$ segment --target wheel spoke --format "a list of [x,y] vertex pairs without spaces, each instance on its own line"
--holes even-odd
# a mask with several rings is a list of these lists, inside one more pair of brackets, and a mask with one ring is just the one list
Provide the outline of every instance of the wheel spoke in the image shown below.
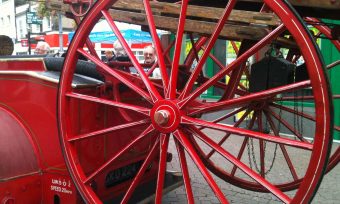
[[187,117],[188,116],[182,116],[181,122],[184,124],[199,126],[209,127],[209,128],[228,132],[232,134],[244,136],[258,139],[262,139],[271,142],[275,143],[288,145],[294,147],[310,150],[314,149],[313,148],[313,144],[308,143],[306,142],[302,142],[284,138],[280,138],[276,137],[266,134],[249,130],[242,129],[220,124],[216,124],[211,122],[204,121],[199,119]]
[[[296,171],[292,162],[286,149],[284,145],[280,144],[280,147],[288,166],[292,175],[292,176],[295,181],[299,179],[298,178]],[[274,133],[274,135],[275,135],[279,137],[279,131],[276,127],[274,122],[273,121],[272,117],[266,112],[268,111],[264,111],[264,112],[266,116],[270,126]]]
[[[98,60],[99,58],[99,57],[90,39],[91,38],[87,38],[85,44],[86,42],[86,45],[91,54],[97,58]],[[75,23],[78,25],[79,25],[81,21],[80,17],[74,16]]]
[[146,75],[149,77],[157,67],[158,66],[158,62],[155,62],[152,66],[147,72]]
[[[169,52],[173,46],[175,42],[174,40],[166,49],[163,54],[163,56],[167,58],[168,62],[171,63],[170,60],[169,56],[168,55]],[[158,66],[158,62],[156,61],[152,66],[150,69],[149,71],[148,69],[147,76],[149,76],[153,73],[154,69]]]
[[[210,54],[209,55],[209,56],[220,69],[221,70],[223,70],[225,67],[214,55]],[[248,90],[240,83],[237,85],[243,89],[244,90]],[[230,77],[230,74],[228,74],[226,75]],[[230,84],[231,83],[228,83],[228,88]],[[243,70],[244,70],[244,68],[240,69]],[[224,98],[223,96],[222,98]],[[203,48],[204,50],[204,47]]]
[[338,60],[334,62],[328,65],[327,64],[327,69],[331,69],[339,65],[340,65],[340,60]]
[[79,14],[82,14],[83,12],[83,5],[85,4],[80,4],[78,8],[79,8]]
[[195,69],[189,79],[180,97],[181,99],[186,97],[192,89],[194,84],[202,69],[210,52],[214,45],[217,40],[218,37],[224,26],[226,21],[230,15],[236,3],[236,0],[230,0],[227,5],[222,16],[219,21],[208,43],[207,48],[206,48]]
[[272,103],[269,105],[278,109],[286,111],[294,114],[297,115],[301,116],[312,121],[315,121],[315,117],[312,116],[308,114],[292,109],[282,105],[276,104],[278,103]]
[[[260,173],[263,178],[265,178],[265,156],[264,141],[261,139],[259,139],[259,143],[260,159]],[[263,132],[262,119],[262,112],[260,111],[258,111],[257,122],[258,120],[258,128],[260,132]]]
[[[139,63],[136,57],[127,43],[122,34],[119,30],[115,23],[112,19],[108,11],[104,10],[103,9],[102,13],[111,28],[115,34],[117,38],[129,57],[140,76],[151,96],[153,102],[155,102],[161,99],[161,96],[153,85],[150,80],[146,75],[145,71]],[[164,65],[160,64],[161,68]],[[161,56],[161,54],[158,55]],[[160,63],[162,63],[161,60]]]
[[213,148],[222,156],[229,161],[235,165],[245,173],[256,181],[277,197],[282,201],[286,203],[290,203],[291,199],[276,187],[251,169],[246,165],[236,158],[230,153],[228,152],[217,144],[202,132],[196,128],[194,127],[190,127],[190,130],[201,140],[212,148]]
[[196,51],[206,43],[208,39],[207,37],[200,37],[196,42],[193,46],[192,44],[193,47],[189,52],[185,60],[185,65],[186,67],[190,67],[192,63],[195,59],[199,59],[198,54]]
[[[298,115],[315,122],[316,121],[315,117],[308,114],[304,113],[303,112],[292,109],[285,106],[279,105],[275,103],[271,103],[270,105],[276,108],[292,113]],[[340,131],[340,126],[333,126],[334,130]]]
[[159,65],[159,68],[161,73],[164,90],[164,95],[167,95],[168,90],[167,89],[169,82],[168,74],[167,74],[165,62],[163,57],[163,53],[161,43],[157,33],[153,15],[152,12],[149,0],[143,0],[143,2],[149,27],[151,36],[153,40],[157,56],[157,61]]
[[[240,162],[243,155],[245,148],[249,140],[249,137],[245,137],[243,140],[240,150],[237,157],[237,158]],[[258,115],[254,113],[250,122],[247,128],[249,129],[253,128],[256,118],[256,115]],[[236,172],[237,168],[238,167],[234,164],[233,168],[231,172],[231,176],[234,176]]]
[[214,180],[206,168],[204,164],[199,157],[191,143],[187,138],[182,131],[178,129],[178,130],[173,133],[176,138],[186,150],[190,156],[201,172],[203,176],[221,203],[228,203],[223,193]]
[[[237,67],[240,67],[236,69],[230,74],[230,77],[227,88],[225,91],[224,96],[223,94],[222,99],[229,99],[233,98],[238,87],[243,87],[244,90],[247,90],[240,82],[242,75],[244,71],[247,67],[247,65],[246,60],[245,62],[241,64]],[[254,45],[254,42],[252,41],[247,40],[243,40],[239,51],[238,54],[238,56],[243,53],[247,51],[249,49]]]
[[[231,112],[224,116],[220,116],[222,117],[216,119],[210,122],[217,123],[223,120],[230,118],[232,116],[233,116],[238,113],[242,111],[243,111],[248,108],[247,106],[245,107],[243,107],[235,110]],[[203,129],[205,129],[205,127],[201,127],[203,128],[200,128],[200,130]]]
[[90,60],[100,67],[105,71],[110,74],[117,79],[133,90],[134,90],[144,98],[151,103],[155,100],[155,97],[151,98],[150,95],[141,88],[136,85],[122,74],[118,71],[113,69],[100,60],[94,57],[81,48],[77,50],[79,51],[78,52],[82,54]]
[[135,145],[142,139],[154,131],[154,127],[151,125],[138,136],[127,145],[123,148],[114,156],[109,160],[102,165],[95,171],[84,180],[83,183],[86,184],[105,169],[111,164],[118,158],[125,153]]
[[140,182],[142,178],[142,177],[152,161],[156,158],[157,154],[158,147],[160,142],[157,140],[150,151],[142,165],[139,170],[129,187],[123,198],[121,202],[123,204],[128,203],[128,202],[132,195],[134,191]]
[[199,61],[198,51],[197,50],[195,45],[197,44],[194,42],[194,38],[192,33],[190,33],[189,36],[193,52],[194,52],[194,55],[197,62]]
[[239,57],[209,80],[199,87],[191,94],[187,97],[181,100],[179,104],[181,108],[196,98],[210,87],[212,86],[219,80],[227,74],[229,73],[238,67],[242,64],[251,56],[257,52],[261,49],[266,45],[270,43],[273,39],[277,38],[280,34],[286,30],[284,25],[283,24],[279,26],[276,29],[271,32],[264,38],[258,42],[251,48],[245,52]]
[[239,51],[239,50],[235,42],[236,41],[230,41],[236,55],[238,55]]
[[[328,38],[331,39],[333,39],[332,33],[332,30],[327,26],[322,25],[322,22],[316,18],[308,17],[306,17],[305,20],[316,28],[320,31],[319,35],[323,34],[324,35]],[[340,60],[338,60],[334,62],[328,65],[327,64],[327,69],[331,69],[337,66],[338,65],[340,65]],[[339,52],[340,50],[340,41],[334,39],[335,40],[331,40],[332,44],[336,47]]]
[[314,96],[288,96],[284,97],[274,98],[273,101],[298,101],[309,100],[313,100],[314,98]]
[[296,136],[298,137],[300,141],[307,142],[308,142],[307,140],[303,138],[302,134],[296,131],[294,127],[293,127],[284,119],[278,115],[273,111],[269,108],[267,109],[268,113],[269,113],[275,117],[279,122],[280,123],[281,123],[288,129]]
[[167,157],[167,153],[169,141],[169,134],[161,134],[160,137],[160,158],[158,172],[156,190],[155,203],[158,204],[160,204],[162,200],[162,193],[164,185],[164,181],[166,169]]
[[179,158],[180,164],[180,168],[181,166],[183,176],[184,184],[185,187],[188,204],[194,204],[194,201],[193,194],[191,186],[189,173],[186,159],[184,150],[183,148],[177,139],[175,137],[175,143]]
[[[246,146],[249,140],[249,137],[245,137],[243,140],[240,150],[237,156],[237,159],[240,160],[241,160],[242,157]],[[236,170],[237,170],[237,166],[235,163],[230,174],[232,175],[230,176],[235,176]]]
[[[242,116],[234,125],[235,128],[239,126],[245,119],[250,113],[251,111],[251,109],[248,109]],[[226,133],[226,134],[218,143],[219,146],[223,146],[222,145],[226,140],[227,139],[228,139],[231,134],[232,133]],[[215,151],[216,150],[213,150],[209,152],[206,157],[207,159],[211,157]]]
[[[227,85],[224,83],[217,81],[219,82],[215,82],[217,83],[213,85],[216,87],[219,88],[226,90],[227,89]],[[246,95],[247,94],[248,94],[245,90],[237,89],[236,90],[236,94],[242,96]],[[209,78],[202,76],[200,76],[200,80],[203,84],[204,83],[209,80]],[[240,85],[240,87],[244,87],[242,86]]]
[[169,95],[167,98],[171,99],[175,99],[176,95],[177,80],[178,76],[179,62],[181,54],[183,37],[185,21],[186,19],[186,13],[188,5],[188,0],[182,0],[180,17],[179,18],[179,22],[177,30],[175,47],[174,52],[174,57],[172,62],[170,79],[169,90]]
[[301,55],[296,55],[292,61],[292,63],[296,64],[297,62],[301,57]]
[[77,93],[67,93],[66,96],[72,98],[80,99],[84,100],[98,103],[112,106],[120,108],[122,108],[134,111],[142,114],[148,116],[150,115],[150,110],[146,108],[133,105],[131,105],[124,103],[113,101],[105,99],[81,94]]
[[[317,28],[318,30],[328,38],[331,39],[333,39],[332,35],[331,30],[328,26],[318,25],[315,23],[322,23],[321,21],[316,18],[308,17],[305,18],[308,24],[308,21],[313,23],[313,27]],[[331,40],[334,46],[340,51],[340,41],[338,40]]]
[[113,126],[115,127],[106,128],[101,130],[95,131],[77,136],[68,139],[69,142],[75,142],[77,141],[86,139],[101,135],[116,131],[120,131],[128,128],[132,128],[147,124],[148,123],[150,122],[150,119],[142,119],[144,120],[134,121],[136,122],[126,123],[121,125]]
[[[285,106],[280,105],[275,103],[271,103],[270,105],[276,108],[292,113],[303,117],[307,119],[315,122],[315,117],[308,114],[304,113],[303,112],[292,109]],[[335,125],[333,127],[334,130],[339,131],[340,131],[340,127]]]
[[340,148],[338,147],[336,151],[333,154],[332,158],[329,162],[327,166],[326,173],[327,173],[333,169],[340,161]]
[[270,89],[263,91],[232,99],[219,102],[214,102],[191,108],[190,112],[189,110],[189,115],[207,112],[215,110],[220,110],[227,109],[244,106],[249,104],[255,101],[259,101],[271,98],[278,94],[308,87],[310,86],[310,80],[300,82],[289,85],[279,87]]

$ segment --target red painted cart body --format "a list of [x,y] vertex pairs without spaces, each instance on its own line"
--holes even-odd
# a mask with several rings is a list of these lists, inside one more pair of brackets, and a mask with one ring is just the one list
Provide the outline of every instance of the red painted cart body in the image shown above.
[[[1,131],[0,136],[1,140],[0,144],[1,154],[0,161],[1,165],[0,172],[0,200],[2,204],[17,203],[83,203],[67,170],[62,154],[58,137],[56,114],[56,105],[59,73],[47,70],[43,58],[10,58],[0,60],[0,117],[1,121],[0,126]],[[118,195],[126,188],[126,181],[135,173],[140,161],[144,160],[145,150],[149,148],[146,143],[141,143],[108,169],[106,170],[105,177],[100,178],[96,188],[108,199]],[[88,171],[115,152],[135,135],[135,130],[124,130],[124,137],[118,137],[121,132],[106,138],[90,140],[78,145],[77,150],[82,152],[81,162],[85,165]],[[114,123],[125,123],[124,119],[117,110],[91,103],[79,103],[73,104],[79,112],[72,113],[72,117],[78,124],[76,132],[80,133],[89,129],[101,127]],[[96,85],[101,82],[80,77],[75,80],[74,89],[80,93],[94,95],[101,94]],[[144,177],[145,181],[153,179],[157,164],[149,167],[148,174]],[[116,178],[112,169],[120,169],[122,173],[131,174],[126,177]],[[98,116],[98,111],[104,113],[105,117]],[[129,166],[127,171],[121,168]],[[82,79],[82,82],[75,82]]]
[[[2,202],[7,204],[15,202],[36,203],[76,203],[80,202],[99,203],[108,201],[127,203],[135,195],[147,190],[147,184],[154,181],[155,203],[161,203],[167,176],[167,162],[171,160],[168,153],[172,141],[176,148],[188,203],[194,203],[194,195],[190,173],[194,165],[189,165],[190,158],[221,203],[228,203],[227,199],[212,173],[225,181],[248,190],[271,193],[284,203],[307,203],[311,201],[327,168],[333,129],[339,129],[332,124],[332,98],[340,99],[330,93],[324,64],[314,40],[305,24],[306,20],[319,23],[308,13],[319,6],[320,11],[331,10],[324,17],[332,18],[340,6],[340,1],[321,2],[310,0],[311,5],[293,0],[304,21],[287,1],[275,0],[253,1],[213,1],[211,5],[199,0],[182,0],[180,4],[170,4],[175,1],[102,0],[98,1],[64,1],[72,6],[69,10],[55,4],[56,8],[68,14],[72,12],[79,27],[70,45],[65,59],[32,58],[28,59],[0,59],[0,115],[1,119],[0,148],[4,152],[1,158],[0,186]],[[125,51],[129,60],[122,62],[102,63],[88,37],[91,30],[100,19],[105,19]],[[153,64],[141,64],[134,55],[128,43],[116,25],[116,20],[145,26],[151,34],[157,59]],[[240,42],[240,47],[234,46],[236,58],[228,65],[209,52],[218,44],[218,39],[226,39]],[[282,112],[312,121],[312,140],[307,140],[295,122],[284,118]],[[200,95],[211,88],[216,88],[223,92],[217,101],[200,100]],[[176,33],[176,38],[165,45],[160,40],[156,29],[170,30]],[[298,101],[311,101],[314,105],[310,114],[286,104]],[[209,57],[219,69],[211,77],[205,74],[205,65]],[[181,60],[183,36],[187,33],[191,46],[184,60]],[[304,61],[305,77],[298,79],[297,62],[301,57]],[[236,153],[230,151],[230,138],[242,138]],[[282,161],[269,177],[276,155],[279,148]],[[335,151],[331,158],[328,171],[339,162],[339,151]],[[332,31],[323,26],[316,26],[326,36],[334,37]],[[297,155],[306,155],[307,165],[301,168]],[[156,66],[160,69],[161,79],[150,77]],[[239,113],[243,116],[229,124],[224,121]],[[289,176],[279,181],[272,178],[287,172]],[[251,84],[245,85],[240,82],[243,74]],[[249,164],[243,159],[248,146]],[[282,125],[289,132],[289,136],[280,130]],[[199,6],[205,6],[209,15],[200,12],[204,7]],[[268,165],[267,157],[273,157],[272,164]],[[80,54],[88,61],[78,61]],[[298,97],[297,91],[309,93]],[[297,189],[294,195],[285,192]],[[167,56],[173,47],[173,57]],[[60,3],[60,0],[50,0],[49,2]],[[336,47],[340,40],[333,39]],[[255,153],[253,140],[257,142]],[[219,138],[216,132],[223,133]],[[209,114],[215,116],[209,120]],[[336,62],[330,67],[338,66]],[[282,50],[286,52],[283,58]],[[230,80],[223,81],[228,76]]]

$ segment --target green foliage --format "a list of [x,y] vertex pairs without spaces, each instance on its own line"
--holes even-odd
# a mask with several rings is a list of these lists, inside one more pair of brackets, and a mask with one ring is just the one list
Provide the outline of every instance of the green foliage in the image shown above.
[[50,17],[50,11],[46,8],[45,1],[45,0],[41,1],[39,1],[39,3],[37,11],[38,16],[42,17],[40,18],[46,17]]

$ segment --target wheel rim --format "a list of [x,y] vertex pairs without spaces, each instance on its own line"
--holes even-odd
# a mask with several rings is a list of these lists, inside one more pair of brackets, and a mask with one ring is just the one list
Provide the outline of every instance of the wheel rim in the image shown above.
[[[116,1],[97,1],[81,23],[69,48],[60,82],[58,105],[58,118],[62,146],[66,163],[73,179],[82,197],[88,202],[101,202],[101,196],[91,182],[114,161],[143,138],[155,136],[148,140],[151,144],[147,154],[143,154],[143,164],[127,191],[124,198],[128,199],[134,189],[139,183],[148,165],[154,160],[157,153],[159,153],[156,198],[156,204],[161,202],[163,184],[166,167],[166,157],[170,136],[173,136],[179,155],[188,202],[193,202],[193,196],[184,149],[194,162],[217,197],[223,203],[227,203],[225,196],[208,171],[189,138],[193,136],[203,141],[226,159],[230,161],[269,191],[284,202],[302,203],[307,202],[312,198],[322,177],[324,168],[329,153],[328,149],[330,142],[331,112],[328,91],[328,82],[324,75],[321,61],[313,43],[298,19],[288,6],[284,2],[264,1],[279,16],[290,33],[294,33],[294,37],[302,52],[307,64],[310,80],[284,86],[238,98],[229,99],[210,104],[198,103],[194,101],[205,89],[214,84],[229,71],[231,67],[235,67],[242,63],[258,49],[274,39],[285,30],[283,25],[278,27],[242,55],[232,64],[197,88],[192,93],[191,89],[200,73],[199,68],[201,68],[218,36],[219,30],[223,26],[218,26],[216,34],[210,37],[206,50],[196,68],[185,87],[178,95],[176,91],[179,66],[180,47],[182,39],[185,15],[181,15],[175,47],[174,57],[171,67],[171,75],[167,76],[165,61],[152,17],[149,1],[145,0],[144,3],[152,36],[158,57],[158,62],[162,75],[163,94],[159,92],[154,83],[150,81],[110,17],[107,8]],[[315,137],[313,144],[274,136],[235,127],[230,127],[192,117],[201,112],[210,112],[235,105],[241,107],[255,100],[259,101],[283,92],[304,87],[312,87],[314,95],[316,117]],[[231,133],[248,138],[254,138],[260,141],[264,140],[311,151],[310,160],[303,179],[295,196],[291,198],[226,150],[197,128],[200,126]],[[86,130],[85,136],[74,132],[72,111],[75,107],[74,100],[108,105],[118,108],[123,108],[134,112],[140,120],[114,126],[110,130],[124,130],[128,127],[138,129],[138,136],[130,139],[126,145],[99,165],[97,169],[89,169],[79,160],[80,156],[76,143],[92,135],[98,136],[103,129]],[[72,90],[71,85],[76,59],[79,54],[82,54],[99,66],[104,71],[137,93],[145,101],[149,101],[144,106],[114,101],[96,96],[88,96]],[[142,87],[135,85],[119,71],[109,69],[97,58],[89,54],[83,50],[83,45],[93,26],[103,16],[107,20],[131,59],[133,65],[138,70],[140,79],[143,83]],[[236,1],[230,1],[220,22],[227,19]],[[183,1],[182,13],[185,13],[187,1]]]
[[[315,27],[319,32],[317,35],[318,36],[321,34],[323,34],[326,38],[331,39],[333,39],[331,32],[331,28],[326,25],[322,25],[321,21],[315,18],[306,17],[305,19],[307,23]],[[330,156],[329,161],[326,172],[328,173],[330,171],[339,163],[340,159],[340,147],[338,147],[334,153]],[[340,41],[338,40],[330,40],[331,42],[338,51],[340,52]],[[327,69],[329,70],[335,68],[339,65],[339,61],[327,65]],[[334,131],[340,131],[340,127],[335,125],[334,127]],[[333,99],[339,99],[339,95],[333,95]]]

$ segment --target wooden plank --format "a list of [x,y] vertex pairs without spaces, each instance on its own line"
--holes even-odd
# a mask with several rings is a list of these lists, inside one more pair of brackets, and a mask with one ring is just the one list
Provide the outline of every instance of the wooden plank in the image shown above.
[[[288,0],[293,6],[297,6],[310,7],[324,9],[336,10],[340,10],[340,0]],[[250,2],[254,2],[263,3],[263,0],[240,0],[238,1]]]
[[[267,33],[266,29],[262,27],[248,26],[235,25],[231,24],[226,24],[222,30],[220,36],[229,39],[244,39],[257,40],[263,38]],[[110,10],[110,14],[115,21],[141,25],[148,25],[147,19],[145,14],[125,11],[115,10]],[[194,20],[186,20],[185,27],[185,31],[205,35],[211,35],[215,28],[217,23],[211,22],[206,22]],[[161,16],[154,16],[155,24],[158,29],[162,29],[171,31],[176,32],[178,25],[178,18],[167,17]]]
[[[276,26],[280,24],[280,19],[274,14],[268,13],[264,13],[248,11],[233,10],[228,20],[231,21],[244,23],[255,24],[262,24],[267,25]],[[202,18],[206,19],[219,20],[223,13],[224,9],[220,8],[206,7],[199,6],[189,5],[187,11],[187,18],[193,17],[197,19],[198,18]],[[168,14],[174,14],[179,16],[181,9],[181,5],[179,4],[159,2],[152,1],[150,3],[153,13],[166,16]],[[133,10],[141,12],[144,12],[144,6],[142,0],[119,0],[115,5],[114,3],[114,8],[120,9]]]
[[[289,0],[290,3],[294,6],[300,6],[310,8],[328,9],[331,10],[340,10],[340,0]],[[69,9],[68,10],[69,5],[63,4],[63,0],[46,0],[46,4],[48,8],[64,12],[68,11]],[[138,5],[136,4],[143,2],[140,0],[118,0],[121,1],[116,4],[122,4],[118,7],[128,6],[128,8],[130,3],[132,7]],[[177,7],[181,6],[179,5],[172,4],[172,6],[168,8],[162,8],[161,4],[163,3],[159,2],[149,2],[152,4],[150,5],[155,4],[152,9],[156,9],[156,7],[160,7],[157,9],[166,9],[170,10],[167,12],[173,12],[172,9],[176,9],[176,5]],[[208,8],[207,7],[202,10],[198,12],[204,14],[206,12],[208,16],[212,15],[213,16],[217,16],[214,14],[214,10],[206,10]],[[241,1],[246,2],[250,2],[263,3],[263,0],[238,0]],[[202,15],[202,14],[196,14],[198,15]],[[213,18],[215,17],[210,17]]]
[[[265,25],[276,26],[280,24],[280,20],[276,15],[268,13],[264,13],[248,11],[233,10],[229,18],[229,21],[251,24],[260,24]],[[187,13],[188,18],[202,18],[206,21],[216,21],[220,19],[224,10],[220,8],[206,7],[197,6],[189,5]],[[150,4],[152,8],[153,13],[159,15],[170,16],[168,15],[175,16],[173,15],[179,16],[181,8],[179,4],[170,3],[156,2],[152,1]],[[121,9],[133,11],[138,12],[144,12],[144,6],[142,0],[118,0],[118,2],[114,4],[114,9]],[[64,13],[70,12],[69,5],[63,4],[63,0],[46,0],[46,6],[51,10],[56,10]]]
[[[230,24],[226,24],[221,32],[221,36],[226,38],[235,40],[240,39],[261,39],[267,32],[264,27],[246,26],[234,25]],[[141,13],[110,9],[110,13],[113,19],[117,21],[134,24],[141,25],[148,25],[145,14]],[[217,24],[213,22],[195,20],[191,20],[187,19],[185,26],[185,31],[200,34],[207,35],[211,35],[213,31]],[[169,17],[154,15],[156,26],[157,28],[176,32],[177,28],[178,18],[174,17]],[[46,3],[49,9],[54,9],[60,11],[64,13],[70,12],[69,6],[62,3],[62,0],[47,0]],[[144,9],[143,5],[140,0],[120,0],[120,8],[128,8],[140,12],[139,8],[140,9]],[[270,22],[270,24],[275,25],[278,23],[277,20],[273,20],[272,15],[268,15],[270,17],[256,18],[252,22],[259,24],[266,22]],[[156,13],[160,13],[160,10],[165,10],[161,7],[166,7],[164,3],[160,4],[153,4],[153,12],[156,8]],[[180,10],[176,10],[175,8],[181,8],[179,7],[171,7],[171,9],[165,9],[167,10],[171,10],[172,14],[179,13]],[[254,16],[254,12],[250,12],[251,15],[247,16]],[[236,13],[236,15],[241,15],[241,13]],[[234,18],[240,18],[234,15]],[[174,3],[169,5],[175,5]]]
[[[248,39],[254,39],[252,40],[260,39],[268,33],[264,28],[253,26],[249,26],[231,25],[227,24],[221,32],[221,36],[227,39],[233,40]],[[147,23],[145,14],[132,12],[114,10],[110,10],[110,13],[113,18],[118,21],[135,24],[142,25],[148,25]],[[185,31],[200,34],[207,35],[211,35],[217,23],[210,22],[206,22],[195,20],[187,20],[186,22]],[[173,17],[155,16],[155,20],[157,28],[171,31],[176,32],[177,28],[178,19]],[[63,0],[47,0],[46,3],[49,9],[53,9],[65,13],[70,12],[69,6],[62,3]],[[276,42],[286,47],[296,47],[295,43],[288,40],[284,38],[278,38]],[[121,1],[126,2],[127,0]]]
[[68,4],[64,4],[63,1],[64,0],[46,0],[45,3],[47,9],[50,10],[55,10],[64,14],[68,12],[69,13],[70,13],[70,9]]

